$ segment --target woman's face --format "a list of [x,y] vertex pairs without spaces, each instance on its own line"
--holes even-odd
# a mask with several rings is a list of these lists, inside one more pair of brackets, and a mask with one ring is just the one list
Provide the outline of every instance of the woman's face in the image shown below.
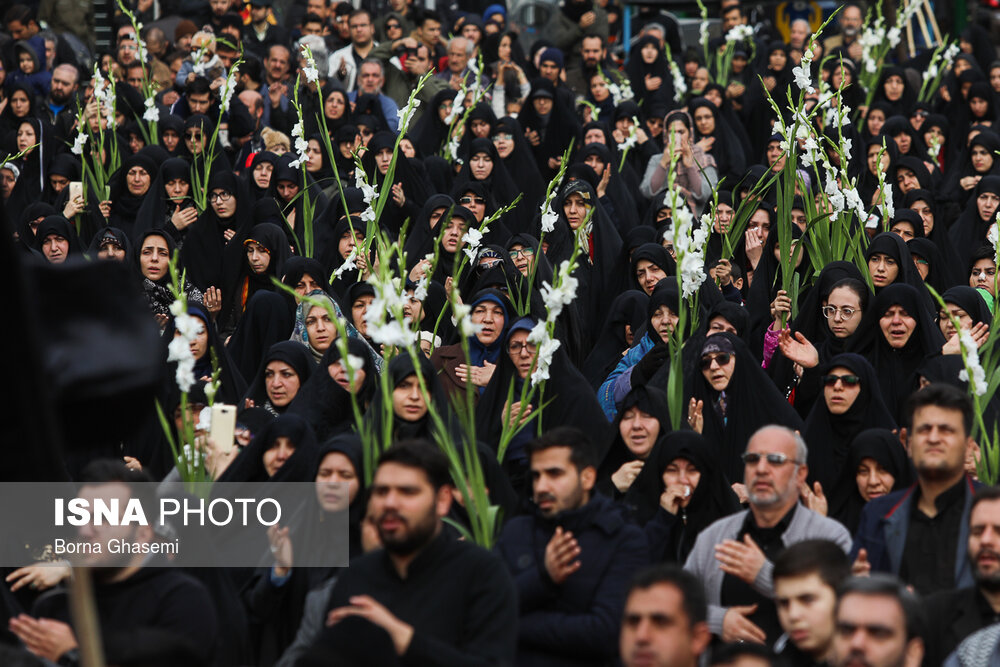
[[824,381],[824,398],[829,412],[833,415],[843,415],[851,408],[859,396],[861,387],[859,377],[846,367],[838,366],[831,369]]
[[877,136],[881,131],[881,129],[885,122],[886,117],[883,111],[879,109],[872,109],[869,113],[866,120],[868,131],[873,136]]
[[279,180],[276,184],[276,192],[283,203],[289,204],[295,199],[299,192],[299,187],[297,183],[289,180]]
[[995,92],[1000,92],[1000,67],[994,67],[990,69],[989,78],[991,86]]
[[317,281],[309,273],[304,273],[300,279],[296,284],[294,290],[299,296],[303,296],[321,288]]
[[[795,240],[791,244],[791,249],[788,255],[794,259],[794,268],[798,268],[801,264],[804,258],[804,252],[798,252],[799,241]],[[773,252],[774,259],[780,262],[781,260],[781,250],[779,244],[776,242]]]
[[984,192],[977,196],[977,207],[981,220],[985,222],[990,222],[994,219],[998,206],[1000,206],[1000,196],[992,192]]
[[438,115],[441,122],[445,123],[447,118],[451,114],[453,106],[453,99],[448,99],[441,103],[438,109]]
[[264,375],[266,392],[272,405],[279,408],[287,406],[295,397],[300,387],[300,379],[296,371],[285,362],[274,360],[267,364]]
[[[98,258],[102,260],[107,260],[124,261],[126,257],[126,252],[123,246],[116,241],[107,240],[101,243],[98,254]],[[67,249],[68,251],[68,242]]]
[[564,201],[563,208],[569,224],[572,230],[576,231],[584,222],[590,209],[583,197],[579,192],[573,192],[567,196]]
[[598,128],[592,128],[587,130],[584,137],[584,145],[595,143],[606,145],[606,138],[604,132]]
[[164,130],[161,135],[161,140],[165,149],[171,153],[175,151],[180,141],[180,137],[175,130]]
[[147,278],[155,282],[161,280],[167,273],[170,260],[170,253],[167,242],[163,237],[154,234],[147,237],[143,240],[140,252],[140,266],[142,274]]
[[722,391],[727,388],[735,368],[735,355],[722,352],[715,352],[702,356],[701,362],[701,371],[704,378],[715,391]]
[[376,165],[380,174],[385,175],[391,165],[393,152],[391,148],[381,148],[375,155],[375,159]]
[[827,324],[832,334],[839,339],[847,338],[856,331],[862,318],[862,312],[860,298],[853,290],[847,287],[840,287],[831,291],[824,305]]
[[985,117],[988,111],[988,101],[980,97],[974,97],[968,100],[969,107],[973,117],[977,119],[981,119]]
[[901,99],[904,89],[904,83],[902,78],[897,75],[892,75],[887,78],[884,84],[884,91],[887,99],[891,102],[895,102]]
[[666,277],[666,272],[661,268],[652,262],[643,259],[638,261],[636,265],[636,279],[639,284],[647,295],[651,294],[659,281]]
[[912,139],[908,132],[903,132],[893,137],[900,154],[904,155],[908,153],[912,145]]
[[401,419],[412,422],[417,421],[424,417],[428,411],[427,404],[421,391],[419,381],[415,373],[403,379],[392,391],[393,409],[396,416]]
[[890,231],[896,234],[905,241],[909,241],[915,237],[915,232],[912,224],[907,220],[899,220],[894,223],[890,229]]
[[266,273],[270,263],[271,256],[269,250],[264,246],[258,242],[250,241],[245,244],[245,250],[248,264],[252,272],[256,275],[262,275]]
[[648,65],[653,64],[657,58],[658,50],[655,44],[647,43],[642,48],[640,52],[643,62]]
[[589,87],[592,96],[595,101],[599,103],[603,102],[609,98],[610,94],[608,90],[607,81],[599,74],[592,76],[591,78]]
[[769,236],[771,221],[769,213],[762,209],[757,209],[753,214],[748,222],[747,230],[758,230],[761,234],[761,243],[765,242]]
[[405,137],[400,140],[399,147],[400,151],[405,157],[410,158],[416,158],[416,149],[412,142],[409,138]]
[[786,157],[784,152],[780,146],[780,142],[776,141],[770,141],[767,146],[766,153],[767,160],[770,167],[773,172],[780,172],[784,167]]
[[927,201],[921,200],[917,200],[911,205],[910,209],[919,214],[923,223],[924,236],[929,236],[934,228],[934,213]]
[[995,296],[996,265],[992,259],[987,258],[977,260],[974,264],[971,271],[969,283],[971,287],[986,289],[990,294]]
[[423,303],[415,297],[415,289],[408,289],[406,293],[406,298],[404,301],[402,309],[404,317],[409,319],[413,322],[419,322],[423,320]]
[[768,66],[771,70],[778,71],[783,70],[786,66],[788,57],[784,50],[779,49],[771,52],[769,55],[768,61]]
[[660,424],[657,418],[635,406],[633,406],[624,412],[619,425],[619,431],[622,439],[626,446],[633,455],[639,459],[645,460],[649,454],[660,433]]
[[338,245],[338,251],[342,259],[346,259],[355,248],[364,245],[365,235],[360,229],[355,229],[353,233],[349,230],[342,235]]
[[337,384],[350,393],[355,394],[361,387],[365,380],[367,373],[363,366],[359,368],[353,368],[353,379],[342,359],[328,365],[327,370],[329,375]]
[[868,147],[867,156],[867,163],[870,173],[877,176],[880,172],[884,174],[889,165],[890,159],[888,152],[881,146],[877,144],[873,144]]
[[357,471],[349,458],[341,452],[330,452],[325,455],[320,463],[315,480],[317,499],[322,509],[327,512],[334,512],[346,510],[354,500],[360,488]]
[[512,40],[509,34],[501,37],[498,47],[498,59],[502,62],[508,62],[511,60],[512,48]]
[[482,327],[480,331],[476,334],[476,338],[485,346],[493,345],[502,334],[505,323],[504,309],[498,304],[490,301],[486,301],[475,306],[471,313],[471,322]]
[[987,172],[992,168],[994,161],[993,155],[987,149],[982,146],[977,144],[971,148],[971,162],[974,170],[979,173],[983,173]]
[[508,354],[518,374],[521,379],[527,379],[534,369],[537,356],[537,348],[535,344],[529,341],[529,332],[522,329],[519,329],[510,335],[507,345]]
[[553,102],[552,98],[539,96],[532,99],[532,104],[535,110],[539,115],[544,116],[548,115],[551,111],[553,106]]
[[452,216],[444,233],[442,239],[442,247],[446,252],[451,253],[456,252],[467,229],[467,225],[463,219],[457,216]]
[[128,137],[128,143],[130,151],[134,154],[139,152],[145,145],[145,141],[141,135],[133,133],[130,133]]
[[12,111],[15,117],[22,118],[28,115],[30,108],[30,102],[28,97],[25,92],[21,90],[16,90],[10,98],[10,103]]
[[530,273],[534,258],[534,248],[520,244],[515,244],[510,247],[509,254],[515,266],[523,276],[527,277]]
[[263,463],[268,477],[272,477],[294,453],[297,445],[287,437],[279,435],[269,449],[263,454]]
[[327,118],[331,120],[337,120],[342,118],[347,108],[345,98],[338,92],[334,92],[327,97],[324,104],[324,112]]
[[668,343],[670,338],[680,318],[666,305],[660,305],[650,319],[650,324],[652,328],[659,336],[664,343]]
[[470,170],[474,180],[481,181],[489,178],[492,173],[493,167],[493,159],[489,154],[481,152],[472,156],[470,160]]
[[492,137],[493,143],[499,155],[503,159],[505,159],[511,155],[515,146],[512,135],[507,132],[499,132]]
[[352,316],[352,321],[356,329],[363,335],[367,335],[367,322],[366,317],[367,309],[374,300],[374,295],[362,295],[353,301],[351,308]]
[[[189,344],[189,348],[193,356],[196,361],[202,359],[207,352],[208,348],[208,332],[206,326],[199,320],[199,327],[194,339]],[[175,338],[182,335],[180,331],[175,331]]]
[[899,275],[900,269],[899,265],[896,259],[884,253],[875,252],[868,260],[868,266],[875,287],[880,288],[893,283]]
[[273,171],[273,164],[269,162],[260,162],[253,168],[253,175],[254,181],[258,188],[262,189],[266,189],[269,187]]
[[599,178],[603,177],[605,166],[606,166],[601,157],[595,154],[591,154],[585,158],[584,163],[592,168]]
[[325,308],[318,306],[313,306],[309,310],[305,320],[306,329],[310,345],[317,351],[324,352],[328,349],[337,336],[337,330],[331,319],[329,314]]
[[237,205],[237,200],[229,191],[221,189],[214,189],[209,195],[209,202],[218,217],[223,220],[228,219],[233,217],[236,211]]
[[307,158],[306,169],[308,172],[313,173],[320,171],[323,165],[323,159],[322,148],[318,139],[309,139],[307,143],[306,154]]
[[463,194],[460,198],[458,203],[473,213],[476,219],[477,223],[481,223],[485,217],[486,205],[486,201],[484,197],[476,193],[470,191]]
[[946,340],[950,339],[957,332],[952,322],[951,316],[958,320],[960,327],[964,330],[970,330],[973,324],[972,316],[956,304],[945,302],[946,308],[939,311],[938,316],[939,327]]
[[126,182],[129,193],[134,196],[143,196],[148,192],[151,182],[149,173],[143,168],[138,166],[131,167],[126,175]]
[[37,136],[34,128],[32,124],[26,122],[20,124],[17,131],[16,142],[18,152],[26,151],[30,147],[34,146],[37,142]]
[[168,198],[173,201],[181,201],[189,195],[190,191],[190,185],[188,181],[182,178],[175,178],[177,179],[172,179],[165,184],[165,192]]
[[680,499],[680,503],[681,507],[685,507],[689,504],[700,481],[701,471],[691,462],[684,458],[677,458],[670,462],[664,470],[662,478],[665,488],[674,485],[683,485],[688,489],[688,493]]
[[917,327],[917,321],[900,305],[894,304],[880,318],[879,325],[885,339],[893,349],[901,349],[906,345]]
[[713,113],[706,107],[702,106],[695,111],[693,119],[698,133],[702,135],[710,135],[715,131],[716,127],[715,119]]
[[873,458],[865,457],[860,461],[856,473],[856,480],[859,492],[863,499],[867,502],[875,498],[883,496],[890,493],[895,483],[894,476]]
[[352,140],[338,143],[338,150],[343,158],[353,160],[354,153],[362,144],[362,139],[360,134],[356,134]]
[[936,125],[932,125],[925,130],[923,134],[925,142],[928,146],[936,144],[939,145],[944,145],[945,139],[942,129]]
[[683,121],[679,120],[673,120],[667,127],[667,136],[674,135],[674,147],[680,147],[689,142],[690,136],[689,130]]

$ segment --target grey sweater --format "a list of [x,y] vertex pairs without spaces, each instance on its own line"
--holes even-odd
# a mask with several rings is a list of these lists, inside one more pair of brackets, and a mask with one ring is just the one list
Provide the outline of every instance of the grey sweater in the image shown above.
[[[716,521],[700,533],[684,567],[704,582],[709,607],[708,614],[709,627],[712,633],[721,636],[723,621],[727,609],[721,605],[721,593],[724,573],[715,555],[715,546],[727,540],[736,540],[749,510],[744,510]],[[786,547],[799,542],[811,539],[823,539],[833,541],[849,554],[852,544],[850,533],[842,524],[799,505],[782,538],[783,543]],[[773,597],[773,563],[767,560],[752,585],[759,593],[769,598]]]

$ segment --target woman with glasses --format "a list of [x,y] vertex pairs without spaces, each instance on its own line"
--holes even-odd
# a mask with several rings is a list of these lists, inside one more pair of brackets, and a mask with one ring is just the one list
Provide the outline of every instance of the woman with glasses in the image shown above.
[[[456,188],[465,186],[471,182],[482,184],[488,197],[495,202],[511,203],[519,196],[520,190],[511,177],[492,140],[488,138],[477,138],[472,140],[469,150],[469,156],[456,178]],[[537,208],[533,203],[523,200],[503,217],[508,228],[527,229]]]
[[829,494],[847,462],[849,445],[856,435],[866,428],[896,429],[896,423],[882,399],[882,394],[874,369],[866,359],[858,354],[844,353],[836,356],[821,367],[822,399],[816,402],[806,421],[803,436],[809,445],[809,483],[819,482],[824,494]]
[[248,237],[254,223],[252,212],[253,206],[245,183],[228,169],[213,170],[207,185],[207,207],[189,232],[181,252],[182,263],[192,283],[204,290],[213,285],[223,287],[227,285],[226,276],[235,277],[244,261],[243,243]]
[[697,365],[685,379],[685,393],[689,396],[687,420],[690,427],[718,446],[720,453],[719,468],[728,480],[743,480],[744,464],[740,457],[753,433],[764,425],[777,424],[802,432],[803,421],[766,374],[742,340],[728,332],[719,332],[707,338],[701,348]]

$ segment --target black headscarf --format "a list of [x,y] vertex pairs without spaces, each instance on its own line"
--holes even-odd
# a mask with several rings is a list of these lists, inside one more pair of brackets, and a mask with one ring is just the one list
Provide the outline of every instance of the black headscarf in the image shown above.
[[[691,431],[675,431],[667,434],[657,442],[636,479],[624,498],[625,504],[631,508],[638,523],[648,527],[648,523],[659,517],[672,526],[665,544],[657,544],[662,548],[651,554],[653,560],[681,563],[685,562],[700,532],[715,521],[739,511],[738,499],[730,486],[730,481],[719,467],[719,453],[711,440]],[[664,491],[663,474],[669,464],[678,459],[684,459],[694,464],[701,474],[697,487],[693,490],[689,504],[680,511],[681,517],[671,516],[660,506],[660,498]]]
[[865,358],[857,354],[846,353],[836,355],[820,369],[823,376],[829,373],[836,367],[844,367],[861,378],[860,391],[851,407],[843,415],[833,415],[822,397],[816,401],[806,421],[803,435],[809,450],[808,462],[810,482],[819,481],[825,490],[830,491],[839,477],[847,459],[848,445],[859,432],[866,428],[878,427],[891,430],[896,428],[896,423],[882,399],[880,389],[875,371]]
[[[106,242],[112,242],[120,246],[125,252],[125,257],[124,261],[128,261],[133,256],[133,252],[131,241],[123,231],[113,227],[105,227],[100,233],[93,238],[85,254],[89,259],[96,260],[100,251],[102,245]],[[35,206],[49,206],[46,204],[39,204]]]
[[[315,478],[313,467],[317,452],[316,438],[307,422],[297,415],[282,415],[267,424],[239,454],[217,481],[222,482],[312,482]],[[268,475],[263,462],[264,454],[273,447],[279,437],[287,437],[295,446],[295,451],[273,475]]]
[[[626,72],[633,91],[643,110],[648,113],[653,106],[659,104],[674,105],[674,90],[673,81],[665,55],[658,38],[652,35],[641,36],[631,47]],[[647,44],[656,47],[657,55],[653,63],[647,64],[640,54],[642,50]],[[661,78],[661,83],[657,89],[653,90],[646,89],[645,76]]]
[[630,347],[626,339],[625,325],[630,325],[634,341],[638,341],[646,327],[649,297],[641,290],[628,290],[617,296],[605,318],[599,335],[592,350],[583,365],[583,370],[588,382],[596,390],[604,381]]
[[[221,371],[220,378],[220,386],[215,397],[216,402],[233,405],[237,404],[247,391],[246,382],[233,362],[213,321],[203,306],[193,303],[188,305],[187,312],[201,321],[206,330],[209,347],[201,358],[196,360],[193,373],[196,379],[211,378],[213,373],[212,356],[213,350]],[[175,320],[171,317],[164,329],[162,340],[167,344],[174,339],[175,331]]]
[[[151,193],[155,194],[152,188],[157,176],[158,170],[157,166],[152,159],[140,154],[136,154],[127,157],[123,160],[119,169],[112,177],[110,182],[112,206],[108,224],[124,230],[131,238],[136,239],[136,224],[140,208],[143,202]],[[150,179],[150,186],[144,195],[134,195],[129,190],[127,182],[128,172],[136,166],[146,171]]]
[[[191,186],[190,164],[184,158],[169,158],[161,164],[154,178],[146,195],[142,198],[142,202],[135,219],[134,232],[137,236],[149,229],[157,229],[167,227],[171,217],[176,210],[194,205],[190,189],[188,195],[180,201],[176,201],[169,199],[165,189],[166,184],[177,179],[183,179]],[[182,233],[186,235],[187,229]]]
[[70,222],[60,214],[54,214],[45,217],[39,224],[36,230],[34,240],[34,249],[41,252],[43,243],[48,235],[57,235],[67,239],[69,246],[69,250],[67,254],[67,258],[80,254],[82,250],[76,230]]
[[[517,185],[518,191],[524,193],[523,202],[529,207],[533,206],[537,209],[543,199],[546,187],[533,156],[530,145],[526,140],[521,123],[515,118],[507,116],[498,119],[492,130],[491,136],[501,133],[508,133],[513,137],[514,147],[510,155],[503,159],[507,172]],[[511,228],[511,232],[527,231]]]
[[[667,434],[671,429],[668,400],[667,395],[661,390],[651,386],[641,385],[632,388],[617,407],[618,411],[614,423],[611,443],[598,470],[597,488],[610,497],[616,497],[620,495],[611,478],[621,466],[638,458],[625,442],[620,431],[623,415],[634,407],[646,414],[656,418],[659,424],[659,432],[653,439],[655,441]],[[646,455],[652,454],[652,447]]]
[[631,253],[630,288],[645,292],[644,288],[639,283],[636,277],[637,266],[640,261],[645,260],[660,268],[667,276],[676,276],[676,263],[664,246],[658,243],[647,243],[638,247]]
[[[268,194],[269,188],[262,188],[257,185],[253,174],[257,166],[263,163],[268,163],[272,165],[272,169],[277,163],[279,156],[273,152],[267,151],[261,151],[254,154],[250,165],[243,173],[243,178],[246,182],[249,193],[254,200],[260,199]],[[272,181],[273,179],[273,170],[272,172]]]
[[450,88],[446,88],[435,94],[431,100],[427,108],[409,132],[415,147],[423,156],[438,155],[448,140],[448,134],[449,126],[440,120],[439,109],[445,102],[454,100],[456,92]]
[[[226,281],[231,291],[223,295],[224,314],[221,325],[224,330],[234,330],[246,309],[249,300],[257,291],[274,289],[272,279],[283,277],[283,266],[290,253],[286,235],[282,228],[272,223],[262,223],[254,226],[243,243],[243,260],[240,265],[238,275],[232,278],[228,276]],[[251,269],[246,254],[246,247],[251,241],[263,246],[268,252],[270,260],[266,271],[262,274],[257,274]]]
[[893,475],[894,483],[890,492],[907,488],[913,483],[914,477],[912,466],[896,434],[886,428],[871,428],[862,431],[851,441],[840,477],[835,487],[828,493],[829,501],[829,515],[842,523],[852,534],[856,532],[861,513],[866,503],[859,491],[857,481],[857,469],[864,458],[871,458]]
[[[392,401],[392,391],[407,378],[418,373],[423,379],[430,397],[430,401],[438,411],[443,412],[446,426],[454,435],[458,433],[457,424],[451,414],[450,405],[430,360],[418,351],[417,356],[418,366],[415,366],[410,354],[403,352],[391,360],[387,369],[390,390],[388,400]],[[389,411],[390,427],[394,440],[424,438],[437,442],[436,428],[428,410],[421,418],[415,421],[408,421],[395,414],[391,406],[385,406],[383,392],[376,392],[373,402],[366,415],[366,421],[371,428],[372,437],[381,442],[386,426],[383,421],[386,407]]]
[[993,316],[986,302],[978,290],[966,285],[958,285],[948,289],[942,293],[942,300],[947,304],[954,304],[970,315],[973,325],[980,323],[992,324]]
[[[916,268],[906,242],[897,234],[890,232],[882,232],[872,239],[865,254],[867,262],[875,253],[882,253],[894,259],[899,269],[896,279],[889,286],[896,284],[907,284],[914,288],[921,296],[926,306],[930,306],[930,298],[924,287],[924,282]],[[879,294],[888,287],[876,287],[876,294]]]
[[262,355],[274,344],[283,341],[287,342],[292,331],[294,322],[294,307],[290,307],[284,295],[270,291],[258,291],[249,300],[235,332],[229,340],[228,348],[239,372],[245,378],[253,378],[257,372]]
[[281,414],[288,408],[278,408],[272,405],[267,395],[265,373],[267,365],[273,361],[281,361],[290,366],[296,373],[300,382],[299,391],[305,386],[316,366],[308,349],[299,342],[291,340],[287,340],[273,344],[261,360],[253,380],[250,384],[246,397],[254,401],[255,407],[262,407],[274,414]]
[[[951,244],[960,257],[968,257],[979,247],[985,244],[990,226],[997,220],[996,214],[989,220],[983,220],[980,215],[977,203],[978,197],[985,193],[990,193],[1000,196],[1000,175],[989,175],[982,178],[975,188],[967,203],[963,212],[949,230],[949,237]],[[1000,162],[1000,155],[995,158]]]

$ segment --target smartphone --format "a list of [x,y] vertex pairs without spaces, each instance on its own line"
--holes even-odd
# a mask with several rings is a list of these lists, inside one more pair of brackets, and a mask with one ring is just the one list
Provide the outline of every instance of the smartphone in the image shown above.
[[83,198],[83,186],[82,181],[72,181],[68,184],[69,190],[69,200],[72,201],[79,197],[79,198]]
[[228,452],[232,450],[234,446],[234,438],[236,422],[236,406],[224,404],[216,404],[212,406],[210,436],[218,450],[222,452]]

